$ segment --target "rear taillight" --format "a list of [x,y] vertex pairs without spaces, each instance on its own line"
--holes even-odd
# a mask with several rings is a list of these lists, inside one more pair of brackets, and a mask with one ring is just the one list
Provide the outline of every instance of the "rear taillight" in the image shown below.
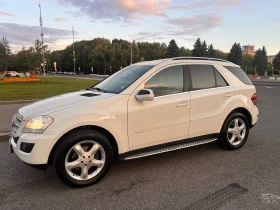
[[257,94],[255,93],[251,98],[252,101],[255,106],[257,103]]

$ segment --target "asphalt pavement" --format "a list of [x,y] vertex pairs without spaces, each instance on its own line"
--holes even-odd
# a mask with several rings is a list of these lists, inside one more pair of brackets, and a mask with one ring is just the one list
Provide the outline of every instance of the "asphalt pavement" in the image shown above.
[[[279,95],[280,86],[273,86],[267,83],[263,85],[256,85],[258,96],[258,106],[260,110],[259,122],[251,131],[245,146],[236,151],[226,151],[221,149],[214,143],[199,146],[138,159],[122,162],[113,166],[104,179],[95,185],[80,189],[72,189],[62,184],[56,177],[52,167],[48,168],[46,172],[31,168],[23,163],[13,154],[8,154],[8,142],[0,142],[0,209],[123,209],[193,209],[252,210],[280,210],[280,166],[279,162],[280,156],[280,137],[279,133],[280,123],[280,99]],[[5,110],[11,114],[19,107],[4,108],[0,104],[0,123],[5,124],[10,123],[9,114],[3,115]]]

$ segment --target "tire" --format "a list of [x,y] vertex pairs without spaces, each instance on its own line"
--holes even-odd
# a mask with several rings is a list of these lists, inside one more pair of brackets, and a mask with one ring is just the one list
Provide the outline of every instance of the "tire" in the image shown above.
[[[72,187],[83,187],[91,185],[101,180],[106,174],[108,172],[113,161],[113,151],[112,146],[109,141],[105,136],[98,132],[90,129],[80,129],[72,132],[61,139],[60,143],[56,150],[54,154],[54,159],[53,163],[57,177],[65,184]],[[94,147],[99,148],[96,152],[91,154],[93,156],[90,156],[90,149],[94,149]],[[85,176],[86,172],[82,173],[84,171],[88,171],[88,177]],[[71,168],[73,164],[77,167]],[[90,146],[92,143],[92,147]]]
[[21,77],[18,75],[16,75],[16,77]]
[[[227,150],[236,150],[242,147],[245,143],[248,137],[249,133],[249,124],[248,120],[244,114],[237,112],[232,112],[226,119],[223,125],[218,139],[217,142],[220,147]],[[238,122],[238,126],[236,126],[236,119]],[[244,125],[244,128],[240,126]],[[240,129],[243,128],[242,130]]]

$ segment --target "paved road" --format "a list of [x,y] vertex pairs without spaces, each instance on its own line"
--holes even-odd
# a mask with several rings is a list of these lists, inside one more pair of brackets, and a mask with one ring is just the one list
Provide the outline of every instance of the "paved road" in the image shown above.
[[0,133],[10,132],[11,128],[11,120],[13,116],[17,111],[20,107],[24,106],[26,104],[8,104],[6,105],[0,105]]
[[[113,166],[108,174],[102,181],[95,185],[84,189],[71,189],[64,185],[56,179],[53,168],[49,168],[46,172],[33,169],[20,162],[16,156],[7,153],[8,142],[0,142],[0,209],[107,209],[191,209],[211,209],[234,210],[261,210],[280,209],[280,181],[279,177],[280,171],[280,137],[279,133],[280,123],[280,107],[279,86],[272,87],[261,85],[256,88],[259,96],[258,106],[260,110],[260,121],[251,131],[248,141],[243,148],[237,151],[226,151],[221,149],[214,143],[134,160],[123,162]],[[2,108],[0,105],[0,113]]]

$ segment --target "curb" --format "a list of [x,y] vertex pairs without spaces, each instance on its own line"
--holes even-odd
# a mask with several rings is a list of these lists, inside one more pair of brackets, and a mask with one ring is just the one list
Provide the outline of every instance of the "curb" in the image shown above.
[[0,105],[6,105],[15,104],[19,104],[32,103],[40,100],[42,99],[34,99],[32,100],[23,100],[9,101],[0,101]]

